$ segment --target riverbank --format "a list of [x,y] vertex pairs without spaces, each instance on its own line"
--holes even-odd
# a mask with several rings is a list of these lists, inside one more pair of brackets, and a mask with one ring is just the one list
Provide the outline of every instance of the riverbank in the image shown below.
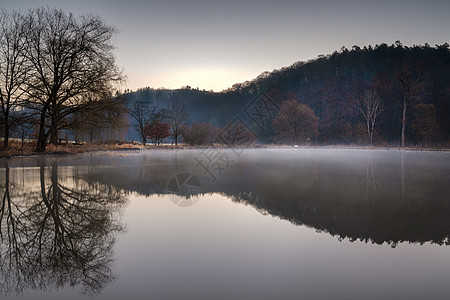
[[136,150],[145,148],[141,145],[136,143],[122,143],[94,144],[87,144],[65,143],[60,144],[56,145],[48,145],[45,152],[34,152],[36,145],[34,142],[25,142],[22,146],[22,143],[17,141],[10,141],[10,145],[8,149],[0,149],[0,157],[5,158],[20,156],[41,155],[70,154],[77,154],[86,152],[101,151],[130,150]]
[[[73,154],[78,154],[87,152],[104,151],[116,151],[160,149],[182,149],[205,148],[211,148],[209,147],[219,148],[226,147],[218,144],[211,146],[191,146],[182,144],[177,146],[169,144],[157,145],[148,145],[145,147],[141,144],[136,142],[130,143],[117,143],[95,144],[88,144],[64,143],[56,145],[48,145],[45,152],[35,152],[35,142],[25,142],[22,146],[21,142],[15,141],[14,140],[10,142],[10,147],[6,150],[0,148],[0,158],[5,158],[21,156],[42,155]],[[368,150],[372,149],[381,150],[402,150],[398,147],[373,147],[357,145],[345,145],[301,146],[296,146],[265,144],[256,144],[250,148],[282,148],[305,149],[309,149],[313,148],[320,149],[328,149],[332,148],[341,149],[364,149]],[[450,148],[424,147],[409,147],[404,149],[408,151],[450,151]]]

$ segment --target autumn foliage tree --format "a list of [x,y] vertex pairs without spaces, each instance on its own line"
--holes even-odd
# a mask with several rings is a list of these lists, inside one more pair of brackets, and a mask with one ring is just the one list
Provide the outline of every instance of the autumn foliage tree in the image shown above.
[[292,145],[307,142],[313,140],[318,134],[318,118],[310,107],[304,104],[300,104],[293,98],[282,103],[280,111],[273,123],[276,134],[275,139],[281,142],[285,142],[286,141]]
[[147,124],[146,130],[145,131],[148,138],[156,145],[160,145],[164,139],[170,136],[170,125],[167,123],[157,120],[152,124]]

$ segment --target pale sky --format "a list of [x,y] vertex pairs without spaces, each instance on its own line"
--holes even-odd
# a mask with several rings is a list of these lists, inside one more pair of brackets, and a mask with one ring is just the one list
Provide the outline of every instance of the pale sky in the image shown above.
[[404,45],[423,44],[427,42],[431,45],[450,43],[450,0],[380,0],[376,1],[354,0],[326,0],[304,1],[280,0],[276,1],[256,0],[231,0],[225,1],[203,0],[159,0],[155,1],[133,0],[69,0],[0,0],[0,7],[8,10],[15,9],[25,10],[42,6],[56,7],[77,15],[89,13],[99,15],[107,23],[117,28],[116,51],[117,63],[127,76],[127,88],[134,90],[146,86],[154,87],[177,88],[187,85],[196,88],[219,91],[238,83],[253,79],[262,72],[284,67],[296,62],[315,58],[321,54],[328,54],[345,46],[350,49],[353,45],[363,46],[384,43],[391,44],[399,39]]

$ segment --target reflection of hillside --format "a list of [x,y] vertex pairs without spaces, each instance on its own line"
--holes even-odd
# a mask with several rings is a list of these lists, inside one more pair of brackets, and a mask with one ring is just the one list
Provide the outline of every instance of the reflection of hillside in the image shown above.
[[[95,293],[101,291],[106,284],[113,280],[111,265],[113,263],[112,248],[115,242],[115,234],[122,228],[117,217],[118,209],[124,201],[123,195],[113,188],[101,185],[89,185],[83,180],[76,176],[73,168],[60,167],[55,159],[49,166],[45,160],[39,160],[36,168],[10,168],[7,162],[2,170],[0,190],[2,194],[0,209],[0,293],[7,294],[14,292],[20,292],[27,289],[49,289],[67,286],[77,286],[87,293]],[[22,180],[25,173],[31,184]]]
[[[243,159],[239,159],[214,183],[198,169],[189,154],[179,157],[175,160],[145,160],[138,156],[133,164],[122,165],[106,174],[102,171],[91,173],[89,180],[113,185],[124,190],[130,190],[146,195],[166,192],[167,184],[176,173],[181,171],[193,173],[201,179],[203,191],[209,193],[220,193],[230,196],[236,202],[247,203],[262,211],[287,220],[295,224],[303,224],[339,237],[378,243],[422,242],[447,243],[450,232],[450,203],[447,199],[450,189],[448,185],[448,167],[437,158],[439,154],[417,153],[355,151],[333,154],[325,151],[309,152],[282,151],[264,155],[247,150]],[[444,153],[444,162],[448,154]],[[402,168],[402,154],[404,160]]]
[[[436,166],[423,164],[413,167],[416,157],[410,156],[411,161],[407,162],[404,181],[405,189],[402,196],[402,188],[400,154],[387,161],[380,159],[374,161],[369,156],[355,162],[345,161],[330,163],[317,162],[305,168],[287,171],[282,181],[276,179],[279,175],[277,164],[267,165],[266,172],[254,171],[253,180],[257,184],[251,194],[236,194],[224,192],[238,202],[246,202],[272,214],[288,220],[296,224],[304,224],[340,237],[352,240],[358,239],[378,243],[386,242],[394,245],[400,242],[431,242],[440,243],[447,242],[450,234],[450,202],[446,200],[450,190],[444,177],[438,175]],[[304,182],[305,178],[311,179],[310,183]]]
[[160,162],[156,161],[147,161],[145,157],[138,162],[140,163],[123,164],[117,165],[113,167],[109,166],[95,166],[89,169],[89,171],[83,177],[90,182],[107,183],[108,185],[112,185],[118,189],[130,192],[136,192],[143,195],[162,194],[166,193],[167,184],[173,175],[168,161],[164,161]]

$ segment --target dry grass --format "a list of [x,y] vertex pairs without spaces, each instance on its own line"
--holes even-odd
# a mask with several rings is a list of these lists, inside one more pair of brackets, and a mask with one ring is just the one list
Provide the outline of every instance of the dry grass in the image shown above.
[[21,142],[17,141],[11,140],[8,149],[0,148],[0,157],[26,156],[30,155],[43,154],[74,154],[92,151],[102,151],[125,150],[140,149],[144,147],[140,144],[132,143],[118,143],[96,144],[82,144],[64,143],[56,145],[49,144],[44,153],[37,153],[34,151],[36,146],[36,142],[25,142],[23,146]]
[[[102,151],[132,150],[145,149],[176,149],[199,148],[206,148],[209,146],[200,147],[196,147],[185,145],[177,145],[179,146],[163,144],[165,145],[148,145],[145,147],[141,144],[136,142],[130,143],[113,143],[93,144],[83,143],[85,144],[63,143],[56,145],[51,144],[47,145],[45,152],[41,153],[35,152],[36,142],[25,142],[22,149],[22,142],[15,140],[11,140],[9,143],[9,148],[7,149],[0,148],[0,157],[28,156],[31,155],[60,154],[76,154],[85,152]],[[218,145],[214,145],[214,147],[219,147]],[[1,139],[0,143],[2,143]]]

